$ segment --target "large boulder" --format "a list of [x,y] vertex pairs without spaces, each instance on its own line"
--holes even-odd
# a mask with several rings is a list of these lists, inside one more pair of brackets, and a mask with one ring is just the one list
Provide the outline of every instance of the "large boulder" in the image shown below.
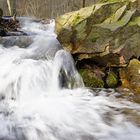
[[[56,19],[56,32],[58,36],[58,39],[64,48],[72,54],[75,60],[80,72],[84,79],[85,85],[93,87],[107,87],[112,88],[120,86],[120,84],[125,81],[121,81],[119,74],[119,68],[126,68],[131,58],[140,58],[140,15],[138,5],[138,0],[101,0],[100,3],[87,7],[83,8],[78,11],[68,13],[61,16]],[[105,74],[101,76],[97,76],[101,69],[101,71]],[[97,81],[103,81],[104,83],[100,85]],[[100,68],[98,72],[95,68],[96,66]]]
[[90,59],[94,59],[95,62],[103,66],[125,66],[129,62],[130,58],[135,57],[139,57],[140,53],[140,15],[139,11],[137,7],[137,0],[105,0],[109,2],[98,3],[89,7],[83,8],[78,11],[76,11],[62,15],[56,19],[56,30],[58,37],[58,39],[65,49],[69,51],[74,55],[76,60]]

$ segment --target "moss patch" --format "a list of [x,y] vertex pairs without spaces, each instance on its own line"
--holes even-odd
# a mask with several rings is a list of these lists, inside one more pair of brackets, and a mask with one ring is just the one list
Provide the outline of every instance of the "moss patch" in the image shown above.
[[104,81],[95,75],[95,73],[90,70],[86,69],[80,69],[79,71],[82,77],[85,84],[85,86],[93,88],[103,88],[104,86]]
[[113,71],[109,72],[106,79],[106,83],[109,88],[115,88],[116,87],[118,83],[118,79],[117,75],[113,72],[111,72]]

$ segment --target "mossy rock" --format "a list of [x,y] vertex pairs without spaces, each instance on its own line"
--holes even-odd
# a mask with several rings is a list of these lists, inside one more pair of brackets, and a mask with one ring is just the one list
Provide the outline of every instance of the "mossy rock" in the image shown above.
[[106,80],[107,87],[112,88],[118,87],[117,86],[118,82],[118,78],[116,74],[115,73],[111,71],[111,72],[108,73]]
[[91,71],[93,70],[85,69],[80,69],[79,72],[81,75],[83,79],[84,83],[86,87],[95,88],[103,88],[104,86],[104,82],[101,78],[97,77],[95,73],[93,72]]

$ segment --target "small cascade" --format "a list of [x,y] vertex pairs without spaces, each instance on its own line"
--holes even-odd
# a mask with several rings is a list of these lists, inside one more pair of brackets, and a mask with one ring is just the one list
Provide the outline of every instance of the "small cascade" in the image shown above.
[[[50,24],[43,24],[39,22],[33,22],[32,20],[25,20],[22,30],[33,38],[33,43],[26,48],[21,48],[18,46],[10,46],[6,48],[0,44],[0,140],[140,140],[140,127],[135,121],[131,121],[129,114],[134,114],[140,117],[140,108],[138,104],[124,100],[118,99],[113,96],[106,96],[103,94],[97,95],[92,91],[84,87],[82,79],[76,69],[71,55],[63,49],[61,45],[56,38],[56,35],[54,29],[54,20],[50,21]],[[107,93],[104,89],[101,93]],[[126,109],[130,113],[125,113]]]

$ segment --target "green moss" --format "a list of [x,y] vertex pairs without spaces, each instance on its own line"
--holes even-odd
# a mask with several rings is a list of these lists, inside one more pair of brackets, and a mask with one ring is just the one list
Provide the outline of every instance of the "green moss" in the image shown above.
[[118,83],[118,79],[116,74],[113,72],[109,72],[106,79],[106,83],[109,88],[115,88],[116,87]]
[[78,22],[79,24],[79,21],[81,18],[79,13],[78,13],[73,20],[72,23],[73,26],[77,24]]
[[130,21],[128,25],[131,26],[135,26],[136,25],[140,26],[140,17],[136,17],[134,20]]
[[85,69],[80,69],[79,71],[83,79],[85,86],[93,88],[103,88],[104,87],[104,83],[102,79],[98,78],[91,70]]
[[99,37],[95,37],[91,39],[91,42],[95,43]]

